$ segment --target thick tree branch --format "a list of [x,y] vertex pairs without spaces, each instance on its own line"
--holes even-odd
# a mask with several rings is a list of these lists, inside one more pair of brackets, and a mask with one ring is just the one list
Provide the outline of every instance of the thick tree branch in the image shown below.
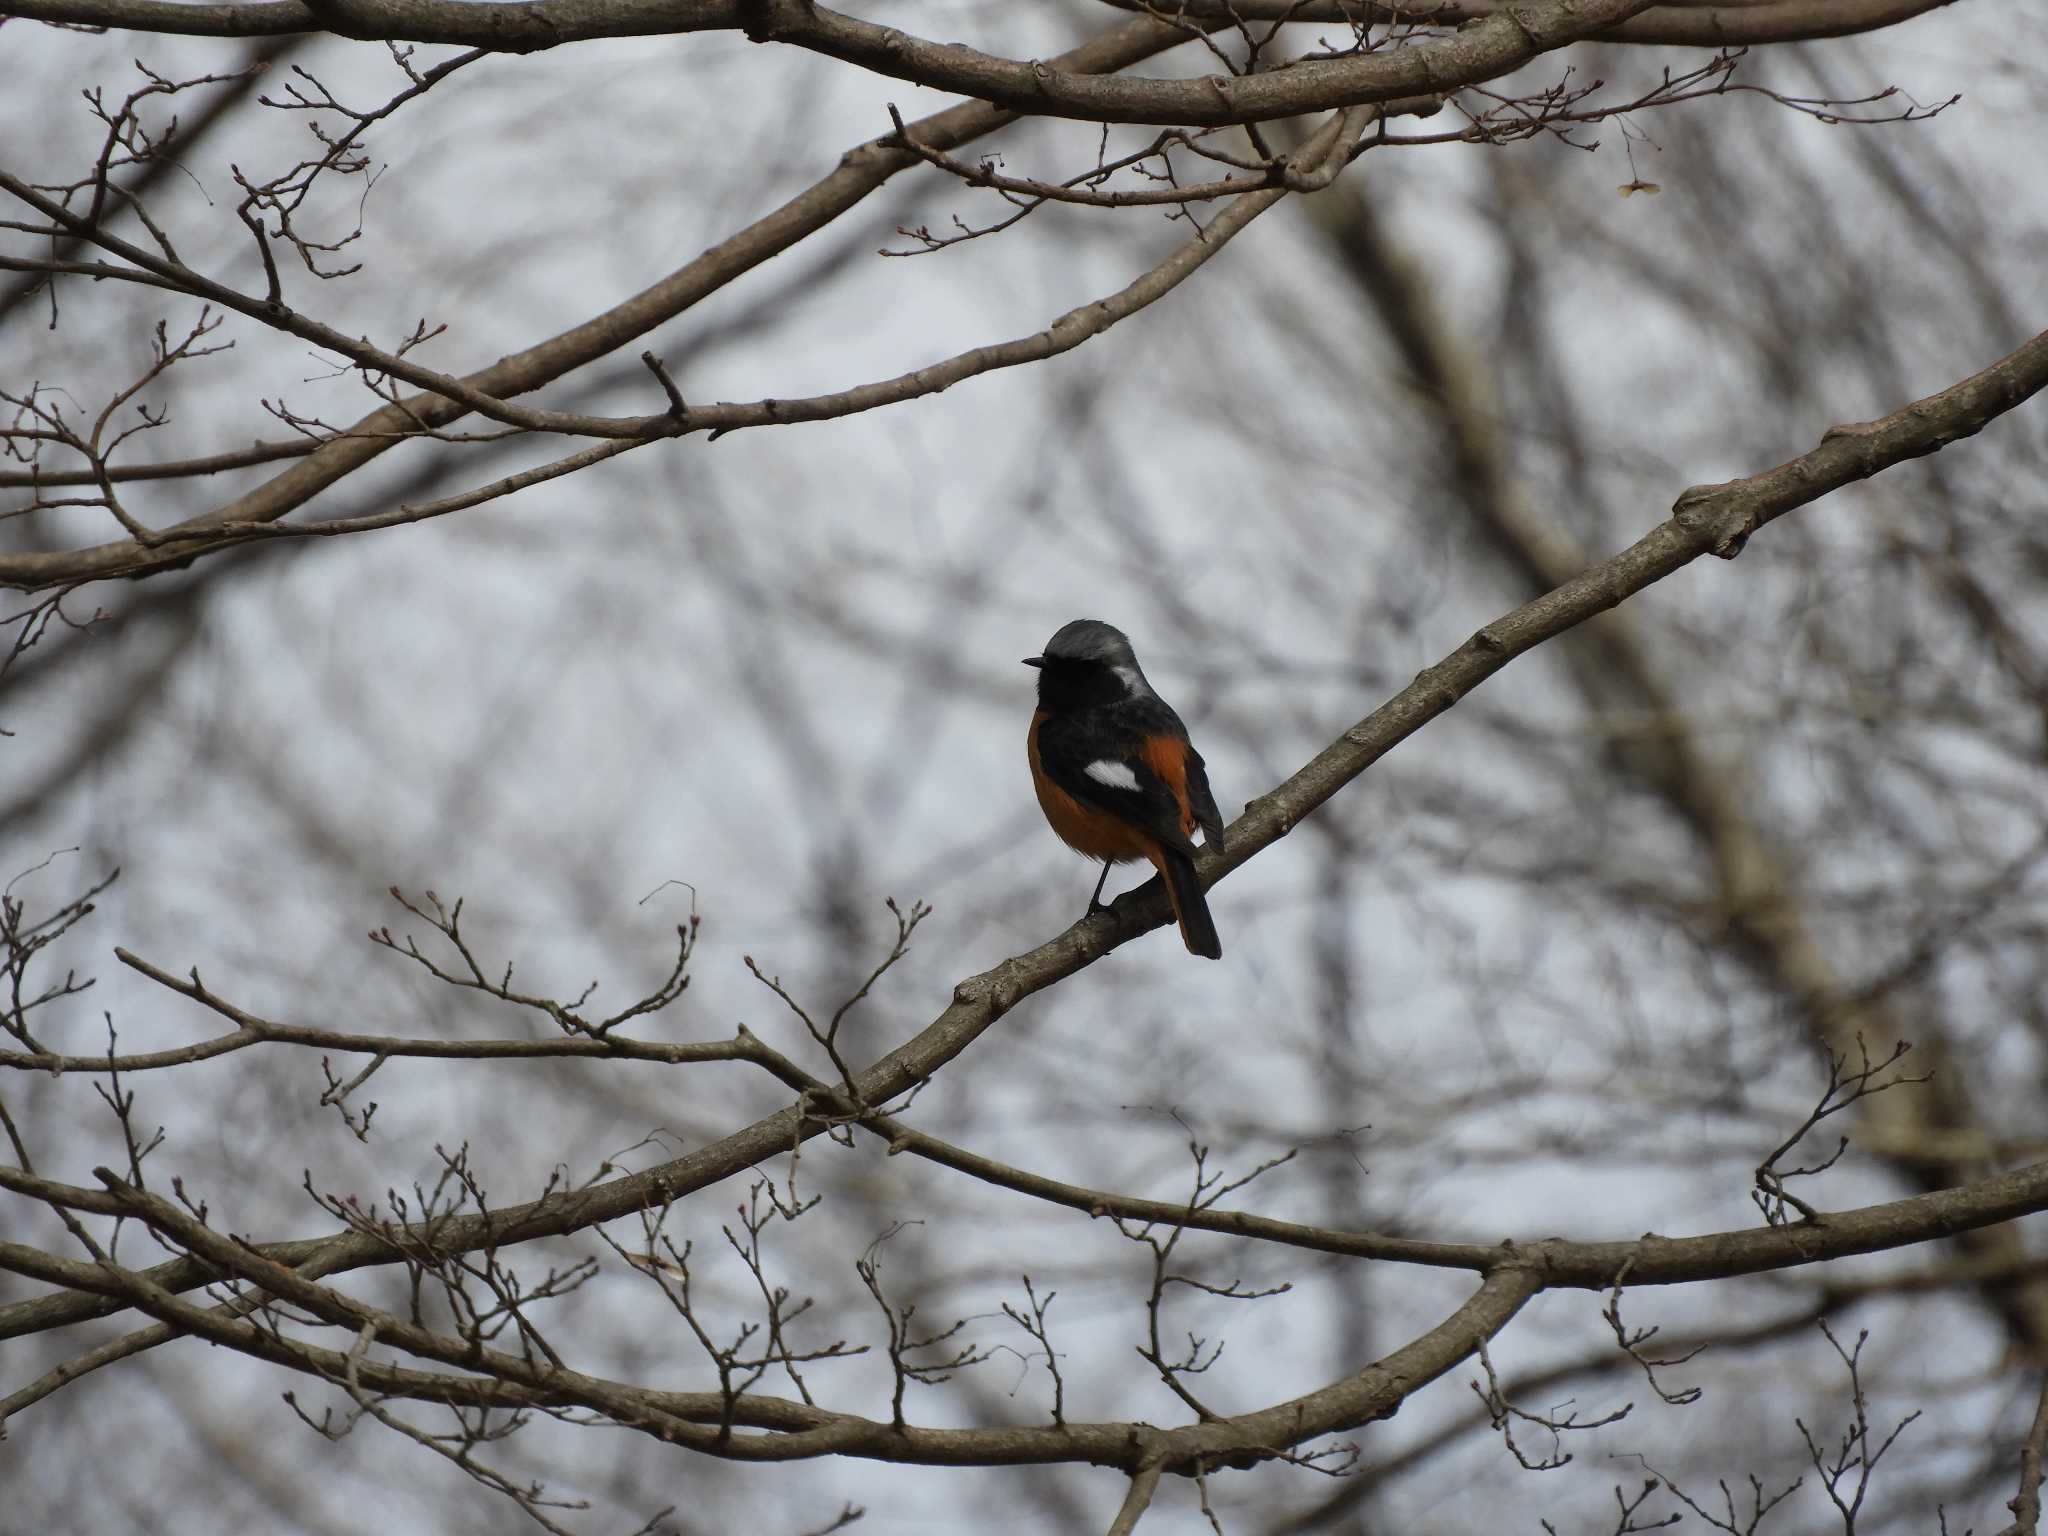
[[[1505,73],[1541,54],[1604,31],[1648,8],[1652,0],[1530,0],[1508,12],[1474,18],[1448,35],[1381,51],[1338,58],[1308,57],[1264,73],[1187,80],[1106,76],[1042,61],[1002,58],[957,44],[935,42],[835,12],[810,0],[695,0],[671,10],[664,31],[743,30],[752,39],[804,48],[890,76],[1025,114],[1055,115],[1089,121],[1198,126],[1259,122],[1461,88]],[[342,35],[518,48],[549,46],[564,39],[542,6],[473,6],[418,0],[322,0],[290,10]],[[145,28],[171,22],[164,30],[196,30],[199,11],[230,25],[237,13],[273,28],[287,13],[267,7],[187,7],[141,0],[12,0],[35,18]]]
[[1132,1475],[1129,1489],[1108,1530],[1108,1536],[1130,1536],[1154,1498],[1164,1469],[1158,1460],[1141,1463]]
[[[747,0],[540,0],[534,3],[471,3],[467,0],[254,0],[250,3],[186,4],[173,0],[10,0],[9,13],[37,20],[184,35],[254,37],[325,31],[357,39],[421,42],[526,52],[583,40],[749,29],[749,13],[761,9]],[[1710,47],[1817,39],[1882,29],[1954,0],[1775,0],[1764,4],[1662,4],[1594,34],[1603,42]],[[1412,23],[1451,27],[1501,14],[1494,0],[1450,0],[1406,6],[1350,0],[1175,0],[1173,15],[1196,22]],[[929,50],[953,48],[843,17],[812,25],[785,5],[777,8],[775,40],[826,53],[893,75],[910,68],[895,56],[910,44]],[[1016,63],[957,49],[979,68]],[[1149,10],[1146,0],[1105,0],[1125,10]]]
[[[1087,1461],[1142,1473],[1147,1466],[1174,1468],[1267,1455],[1389,1415],[1409,1396],[1450,1369],[1501,1329],[1542,1285],[1520,1267],[1492,1274],[1448,1319],[1365,1369],[1302,1396],[1250,1413],[1164,1431],[1117,1423],[937,1430],[875,1421],[758,1394],[660,1392],[590,1376],[546,1359],[500,1352],[414,1324],[293,1274],[164,1200],[100,1170],[101,1181],[130,1212],[190,1249],[204,1268],[250,1282],[317,1317],[464,1374],[409,1372],[310,1344],[179,1297],[148,1276],[110,1263],[61,1260],[0,1242],[0,1265],[120,1296],[183,1332],[329,1380],[357,1379],[375,1390],[497,1405],[577,1404],[681,1446],[729,1459],[765,1462],[843,1455],[899,1462],[956,1466]],[[752,1436],[728,1433],[734,1423],[769,1431]]]
[[[1718,4],[1711,0],[1675,0],[1653,7],[1596,35],[1599,42],[1665,46],[1714,47],[1762,45],[1845,36],[1888,28],[1956,0],[1765,0],[1761,3]],[[1496,0],[1445,0],[1440,4],[1395,5],[1352,0],[1176,0],[1175,13],[1196,21],[1228,17],[1251,21],[1293,21],[1343,24],[1366,20],[1389,23],[1405,20],[1451,26],[1503,10]],[[1122,9],[1147,10],[1149,0],[1103,0]]]
[[794,44],[915,83],[986,101],[1022,114],[1054,115],[1090,121],[1195,126],[1259,122],[1419,95],[1441,94],[1503,74],[1542,54],[1597,33],[1647,8],[1651,0],[1534,0],[1509,12],[1478,19],[1447,36],[1371,54],[1337,58],[1308,57],[1259,74],[1184,80],[1074,73],[1034,61],[1002,59],[953,44],[932,43],[841,15],[805,0],[764,0],[746,28],[751,38]]
[[[1234,1212],[1105,1195],[1095,1213],[1274,1241],[1357,1257],[1404,1258],[1399,1249],[1433,1250],[1423,1262],[1450,1264],[1496,1279],[1511,1275],[1531,1293],[1551,1289],[1609,1290],[1622,1273],[1630,1286],[1682,1284],[1767,1272],[1931,1241],[2048,1209],[2048,1163],[1966,1186],[1828,1215],[1824,1224],[1752,1228],[1686,1238],[1643,1237],[1632,1241],[1587,1241],[1553,1238],[1518,1244],[1432,1244],[1303,1226]],[[63,1291],[0,1309],[0,1339],[40,1332],[138,1305],[161,1323],[103,1348],[0,1404],[0,1420],[99,1367],[190,1332],[238,1347],[233,1307],[144,1305],[212,1281],[215,1263],[181,1259],[112,1278],[98,1264],[62,1259],[24,1244],[0,1242],[0,1268],[65,1287]],[[287,1300],[305,1301],[298,1288],[345,1265],[330,1264],[332,1239],[254,1246],[234,1244],[246,1275]],[[124,1196],[73,1188],[10,1169],[0,1169],[0,1185],[60,1207],[106,1215],[133,1213]],[[437,1250],[483,1245],[462,1221],[441,1221],[433,1232]],[[673,1407],[686,1418],[700,1408]]]
[[242,4],[185,4],[178,0],[9,0],[8,14],[41,21],[183,35],[248,37],[323,32],[359,39],[444,44],[525,52],[583,40],[742,29],[745,0],[539,0],[535,3],[470,3],[466,0],[387,0],[383,3],[283,0],[258,0]]

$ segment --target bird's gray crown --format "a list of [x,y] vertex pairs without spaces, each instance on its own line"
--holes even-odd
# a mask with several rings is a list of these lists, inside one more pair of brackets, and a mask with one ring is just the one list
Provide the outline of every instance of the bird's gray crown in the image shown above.
[[1058,630],[1045,645],[1043,654],[1049,659],[1098,662],[1107,665],[1135,665],[1135,656],[1128,639],[1120,630],[1100,620],[1079,619],[1070,622]]

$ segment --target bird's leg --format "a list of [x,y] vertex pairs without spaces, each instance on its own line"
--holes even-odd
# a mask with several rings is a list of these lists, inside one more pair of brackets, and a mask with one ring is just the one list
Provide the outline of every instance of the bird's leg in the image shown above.
[[1090,898],[1088,909],[1088,916],[1108,909],[1099,899],[1112,866],[1111,861],[1105,860],[1102,873]]

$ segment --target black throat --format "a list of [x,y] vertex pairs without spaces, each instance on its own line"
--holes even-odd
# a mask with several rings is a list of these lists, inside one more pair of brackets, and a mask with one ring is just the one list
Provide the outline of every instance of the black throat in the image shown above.
[[1119,703],[1128,696],[1126,682],[1108,665],[1094,661],[1061,660],[1046,658],[1039,669],[1038,700],[1040,709],[1052,714],[1069,713]]

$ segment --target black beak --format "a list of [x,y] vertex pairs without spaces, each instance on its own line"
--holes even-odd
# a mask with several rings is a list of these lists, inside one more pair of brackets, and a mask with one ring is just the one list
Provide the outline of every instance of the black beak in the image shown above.
[[1044,660],[1043,656],[1023,658],[1023,664],[1030,667],[1037,668],[1041,668],[1044,664]]

